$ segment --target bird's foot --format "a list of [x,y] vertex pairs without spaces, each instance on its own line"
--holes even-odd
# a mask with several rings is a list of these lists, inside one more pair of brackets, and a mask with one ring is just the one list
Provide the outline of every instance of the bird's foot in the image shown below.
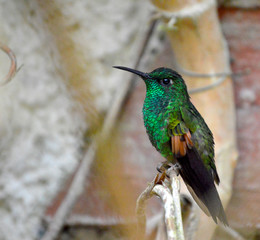
[[[157,170],[159,173],[157,174],[155,184],[162,184],[162,183],[165,179],[166,178],[170,179],[170,175],[171,171],[175,171],[175,172],[178,177],[180,173],[180,169],[181,167],[179,163],[172,164],[167,161],[164,162],[162,162],[157,165]],[[161,176],[160,174],[161,172]]]
[[163,162],[162,162],[158,164],[156,168],[159,173],[162,173],[171,167],[171,164],[167,161]]
[[179,163],[176,163],[172,165],[166,170],[166,175],[169,176],[170,176],[170,172],[174,170],[177,176],[179,176],[181,167]]

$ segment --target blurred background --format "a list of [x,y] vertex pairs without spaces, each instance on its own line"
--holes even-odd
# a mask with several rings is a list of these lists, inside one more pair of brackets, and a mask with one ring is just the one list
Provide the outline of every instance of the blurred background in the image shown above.
[[[17,59],[19,70],[13,80],[0,88],[0,239],[6,240],[27,239],[59,240],[100,239],[132,239],[136,228],[135,208],[136,200],[156,174],[156,167],[163,159],[151,145],[144,129],[142,117],[142,106],[145,95],[145,85],[126,72],[113,69],[112,65],[121,65],[149,72],[158,67],[171,67],[182,74],[188,86],[192,100],[213,132],[216,144],[216,162],[221,181],[218,189],[228,217],[230,229],[219,227],[199,210],[189,210],[187,214],[195,214],[194,222],[195,234],[191,239],[206,239],[221,240],[246,239],[255,240],[260,239],[260,151],[258,147],[260,143],[260,83],[260,0],[221,0],[150,0],[143,1],[133,0],[51,0],[42,1],[38,0],[0,0],[0,42],[12,49]],[[168,239],[161,233],[164,229],[161,202],[154,197],[147,203],[147,239]],[[6,53],[0,51],[0,77],[4,78],[9,71],[10,61]],[[188,193],[181,183],[181,192]]]

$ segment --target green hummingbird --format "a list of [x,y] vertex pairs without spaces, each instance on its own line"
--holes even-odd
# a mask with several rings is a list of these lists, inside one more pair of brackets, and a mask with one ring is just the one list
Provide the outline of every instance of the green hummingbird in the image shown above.
[[190,100],[186,85],[181,75],[169,68],[158,68],[148,74],[134,69],[120,66],[113,67],[133,73],[141,77],[144,81],[146,85],[146,96],[143,107],[143,118],[147,133],[152,144],[161,154],[166,160],[163,164],[167,169],[167,164],[173,164],[178,167],[178,171],[185,183],[189,191],[201,209],[217,223],[217,219],[221,221],[224,225],[228,225],[227,219],[218,193],[214,182],[219,185],[220,181],[215,164],[214,157],[214,141],[212,133],[202,117]]

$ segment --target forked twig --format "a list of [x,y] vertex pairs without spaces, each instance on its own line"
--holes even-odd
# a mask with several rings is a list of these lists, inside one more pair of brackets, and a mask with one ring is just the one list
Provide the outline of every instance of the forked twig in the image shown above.
[[147,200],[151,198],[154,195],[153,192],[152,192],[156,182],[158,179],[158,174],[153,180],[152,182],[148,184],[148,186],[139,196],[136,202],[136,206],[137,224],[137,229],[138,235],[140,239],[145,239],[146,225],[146,204]]
[[184,234],[182,220],[180,201],[180,196],[178,184],[178,179],[174,170],[170,174],[170,187],[164,181],[161,186],[161,184],[154,184],[158,181],[157,176],[141,194],[137,200],[136,211],[138,222],[138,229],[139,237],[142,236],[142,239],[145,239],[146,222],[145,211],[146,201],[154,195],[154,194],[160,197],[163,203],[165,215],[165,220],[167,232],[168,240],[184,240]]

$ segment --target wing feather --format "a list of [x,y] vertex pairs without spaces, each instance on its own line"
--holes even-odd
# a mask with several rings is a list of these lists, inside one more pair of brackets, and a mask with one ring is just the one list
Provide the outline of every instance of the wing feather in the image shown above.
[[[181,135],[172,135],[171,138],[171,142],[172,150],[173,154],[180,166],[180,174],[184,181],[187,187],[194,199],[203,211],[208,215],[210,214],[216,223],[218,218],[224,225],[228,225],[227,219],[219,196],[216,188],[214,183],[214,179],[211,173],[205,166],[194,145],[190,131],[189,130]],[[171,131],[174,133],[178,132],[180,134],[180,131],[175,131]]]

